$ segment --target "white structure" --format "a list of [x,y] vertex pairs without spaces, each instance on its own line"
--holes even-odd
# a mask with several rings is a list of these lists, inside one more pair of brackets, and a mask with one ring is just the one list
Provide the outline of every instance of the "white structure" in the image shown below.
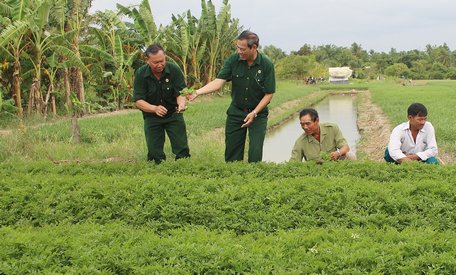
[[341,84],[347,84],[349,83],[348,79],[352,74],[352,70],[348,67],[330,67],[329,70],[329,81],[330,83]]

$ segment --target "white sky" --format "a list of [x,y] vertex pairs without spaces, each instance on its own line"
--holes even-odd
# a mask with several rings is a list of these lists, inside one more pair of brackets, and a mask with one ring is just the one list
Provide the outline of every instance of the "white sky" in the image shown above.
[[[456,0],[315,0],[311,1],[305,0],[229,0],[231,7],[232,17],[239,19],[240,25],[258,34],[262,46],[273,45],[287,52],[296,51],[306,43],[315,46],[331,44],[338,46],[348,47],[354,42],[361,44],[362,49],[389,52],[392,47],[399,51],[416,49],[424,51],[426,44],[437,45],[442,45],[445,41],[452,51],[456,50]],[[193,15],[199,18],[201,9],[201,0],[149,0],[153,15],[157,26],[170,24],[172,14],[181,14],[190,9]],[[102,10],[116,10],[116,2],[125,5],[138,5],[141,0],[93,0],[91,11]],[[222,6],[223,0],[212,0],[218,12]]]

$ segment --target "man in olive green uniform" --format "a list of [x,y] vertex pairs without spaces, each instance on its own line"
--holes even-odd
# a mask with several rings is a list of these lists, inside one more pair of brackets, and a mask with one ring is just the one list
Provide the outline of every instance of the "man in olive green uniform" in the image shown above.
[[244,31],[237,37],[237,53],[233,54],[225,60],[223,67],[215,79],[189,96],[189,100],[193,100],[199,95],[213,92],[221,88],[226,81],[232,81],[232,101],[227,111],[227,116],[225,134],[225,161],[229,162],[243,160],[247,133],[248,131],[249,139],[248,162],[257,162],[262,160],[263,145],[266,132],[268,114],[268,110],[267,106],[271,100],[276,88],[275,79],[274,67],[271,61],[264,55],[257,50],[259,46],[259,38],[255,33],[248,31]]
[[133,98],[137,107],[142,110],[144,121],[144,129],[148,150],[147,159],[158,164],[167,158],[163,150],[165,139],[165,130],[169,138],[173,152],[175,155],[176,159],[190,157],[186,131],[186,125],[182,113],[186,108],[186,98],[179,94],[186,86],[182,72],[178,66],[172,63],[166,61],[166,57],[163,48],[158,44],[153,44],[147,48],[145,54],[147,59],[146,64],[138,69],[135,74]]
[[343,136],[338,126],[334,123],[320,123],[319,121],[318,112],[314,109],[308,108],[300,111],[300,123],[302,128],[305,132],[296,141],[292,153],[290,161],[314,160],[318,162],[325,160],[324,155],[327,155],[329,160],[353,160],[357,157],[351,152],[346,140]]

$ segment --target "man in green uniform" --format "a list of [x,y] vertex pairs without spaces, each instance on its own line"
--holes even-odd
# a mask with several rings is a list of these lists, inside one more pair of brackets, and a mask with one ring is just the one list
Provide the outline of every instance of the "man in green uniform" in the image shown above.
[[302,110],[300,113],[300,123],[302,128],[305,132],[296,141],[292,153],[290,161],[314,160],[318,162],[325,160],[325,155],[327,155],[329,160],[353,160],[357,157],[351,152],[346,140],[343,136],[338,126],[334,123],[320,123],[319,121],[318,112],[314,109],[308,108]]
[[186,108],[186,98],[179,94],[186,86],[182,72],[178,66],[172,63],[166,61],[166,57],[162,46],[158,44],[153,44],[147,48],[145,53],[146,57],[146,64],[138,69],[135,74],[133,98],[137,107],[142,111],[144,120],[144,129],[148,150],[147,159],[158,164],[167,158],[163,150],[165,139],[165,130],[170,140],[172,151],[175,155],[176,159],[190,157],[186,131],[186,125],[182,113]]
[[225,60],[223,67],[215,79],[189,96],[189,100],[193,100],[199,95],[210,93],[215,91],[221,88],[225,82],[232,81],[232,101],[227,111],[227,116],[225,134],[225,161],[229,162],[243,160],[247,133],[248,131],[249,139],[248,162],[257,162],[262,160],[263,145],[266,132],[268,114],[268,110],[267,106],[271,100],[276,89],[274,67],[271,61],[263,54],[258,52],[259,42],[259,38],[255,33],[248,31],[244,31],[237,37],[237,53],[233,54]]

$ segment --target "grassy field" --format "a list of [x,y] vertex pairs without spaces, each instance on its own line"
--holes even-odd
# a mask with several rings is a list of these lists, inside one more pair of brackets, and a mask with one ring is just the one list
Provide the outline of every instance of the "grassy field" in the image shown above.
[[[200,98],[190,105],[186,115],[192,158],[157,165],[144,161],[146,151],[140,111],[133,111],[115,115],[80,119],[81,143],[73,144],[68,119],[37,127],[28,126],[25,133],[17,130],[0,138],[0,274],[49,273],[155,274],[194,273],[365,274],[456,274],[456,165],[432,166],[415,163],[396,165],[368,161],[316,163],[223,163],[223,130],[226,110],[230,100],[227,95]],[[374,102],[383,108],[393,125],[406,120],[406,107],[415,100],[424,103],[429,108],[429,119],[436,128],[438,141],[446,150],[455,151],[454,118],[449,107],[456,100],[455,82],[430,82],[426,85],[406,86],[391,82],[383,83],[362,83],[348,87],[370,88]],[[305,86],[290,82],[279,82],[279,89],[271,104],[270,126],[275,125],[294,112],[319,100],[334,88],[328,85],[322,90],[315,86]]]

